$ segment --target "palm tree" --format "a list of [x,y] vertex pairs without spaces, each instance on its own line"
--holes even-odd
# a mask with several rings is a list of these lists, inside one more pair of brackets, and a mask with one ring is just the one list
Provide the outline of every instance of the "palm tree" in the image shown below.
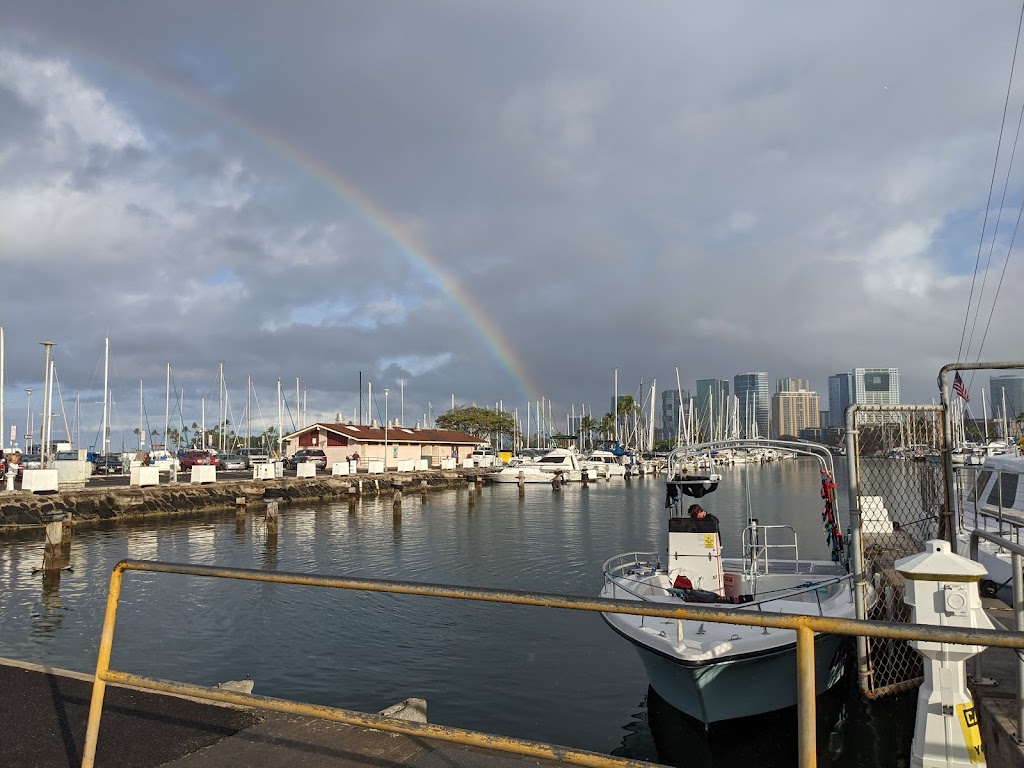
[[589,441],[590,447],[592,447],[593,441],[593,431],[598,427],[597,423],[592,416],[584,415],[580,421],[579,427],[584,436],[584,446],[586,446]]
[[602,418],[598,428],[599,433],[607,440],[611,440],[614,436],[615,432],[615,416],[611,413],[606,413]]
[[617,405],[617,415],[620,420],[621,426],[620,430],[621,442],[628,445],[629,441],[625,438],[628,431],[630,418],[639,413],[639,406],[631,395],[627,395],[622,396]]

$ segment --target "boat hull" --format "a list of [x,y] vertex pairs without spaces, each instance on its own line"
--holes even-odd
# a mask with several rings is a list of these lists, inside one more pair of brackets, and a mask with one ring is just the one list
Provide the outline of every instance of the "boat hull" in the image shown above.
[[[707,663],[695,664],[664,655],[637,642],[626,634],[620,632],[636,649],[645,668],[650,684],[665,701],[681,712],[705,723],[710,723],[762,714],[795,706],[797,701],[796,643],[781,646],[759,654]],[[849,640],[843,636],[820,634],[815,637],[815,659],[816,693],[820,695],[838,682],[844,669]]]

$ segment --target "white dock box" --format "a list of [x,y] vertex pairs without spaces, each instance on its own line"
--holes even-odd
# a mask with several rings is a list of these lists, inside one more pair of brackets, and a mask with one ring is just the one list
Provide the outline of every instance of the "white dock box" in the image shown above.
[[138,487],[159,485],[160,479],[160,471],[159,467],[153,466],[135,466],[133,465],[130,470],[130,485]]
[[194,484],[211,483],[216,482],[216,467],[211,465],[195,465],[191,467],[190,482]]
[[37,493],[42,492],[57,491],[59,485],[58,470],[54,469],[24,469],[22,477],[22,490]]
[[273,463],[257,463],[252,465],[253,473],[253,480],[266,480],[275,478],[275,468]]

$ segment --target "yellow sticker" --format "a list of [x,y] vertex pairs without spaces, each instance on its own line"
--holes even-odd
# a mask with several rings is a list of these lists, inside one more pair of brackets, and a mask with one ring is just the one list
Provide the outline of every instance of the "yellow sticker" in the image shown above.
[[957,714],[963,733],[971,764],[985,763],[985,759],[977,716],[977,712],[973,701],[956,705]]
[[704,534],[704,547],[710,549],[714,549],[715,545],[715,540],[716,538],[715,534]]

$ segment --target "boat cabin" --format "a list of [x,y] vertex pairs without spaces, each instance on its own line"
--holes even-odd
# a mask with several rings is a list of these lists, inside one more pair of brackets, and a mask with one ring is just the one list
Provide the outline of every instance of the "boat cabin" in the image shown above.
[[695,519],[687,517],[669,517],[668,549],[668,574],[675,584],[680,576],[688,579],[693,589],[708,591],[721,596],[725,594],[722,561],[720,536],[714,521],[710,519]]

